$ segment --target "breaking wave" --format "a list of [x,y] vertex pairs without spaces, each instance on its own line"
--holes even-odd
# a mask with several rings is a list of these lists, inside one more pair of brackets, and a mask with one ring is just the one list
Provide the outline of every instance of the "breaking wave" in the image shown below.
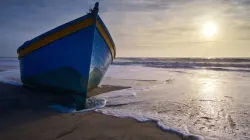
[[164,68],[193,69],[207,69],[219,71],[235,71],[250,72],[250,58],[211,58],[213,59],[205,58],[118,58],[114,61],[113,65],[139,65],[149,67]]

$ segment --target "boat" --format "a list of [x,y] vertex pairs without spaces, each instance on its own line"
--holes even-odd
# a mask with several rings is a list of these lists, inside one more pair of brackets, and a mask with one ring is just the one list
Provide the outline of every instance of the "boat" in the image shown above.
[[96,1],[94,8],[89,10],[88,14],[63,24],[32,39],[25,42],[17,49],[18,58],[19,60],[21,81],[25,87],[31,87],[37,89],[44,89],[58,93],[70,93],[73,97],[77,108],[85,108],[85,104],[88,92],[92,89],[98,87],[109,66],[115,58],[116,54],[115,44],[106,26],[98,13],[99,9],[99,3]]

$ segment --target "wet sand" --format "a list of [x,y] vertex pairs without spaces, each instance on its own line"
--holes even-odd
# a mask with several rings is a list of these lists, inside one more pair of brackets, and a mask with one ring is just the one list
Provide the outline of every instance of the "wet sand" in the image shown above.
[[[4,140],[52,140],[56,139],[65,140],[133,140],[170,140],[191,139],[193,138],[185,138],[173,132],[167,132],[162,130],[153,122],[140,123],[133,119],[125,119],[101,114],[96,112],[65,114],[46,109],[53,99],[53,95],[37,92],[18,86],[16,86],[0,83],[0,130],[0,138]],[[119,86],[105,85],[92,91],[93,95],[106,92],[128,88],[128,86],[123,87]]]

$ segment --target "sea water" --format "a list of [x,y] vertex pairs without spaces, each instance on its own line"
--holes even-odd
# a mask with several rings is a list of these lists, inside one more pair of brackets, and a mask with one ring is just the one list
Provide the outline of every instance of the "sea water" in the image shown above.
[[[124,89],[101,94],[93,98],[89,101],[91,110],[95,110],[102,113],[119,117],[127,118],[128,117],[137,119],[139,121],[154,121],[161,127],[166,130],[176,131],[180,133],[196,135],[202,139],[214,139],[229,140],[233,139],[240,140],[245,140],[250,139],[250,86],[250,59],[244,58],[239,59],[231,58],[210,59],[200,58],[190,59],[192,58],[119,58],[110,66],[104,78],[123,80],[152,81],[151,84],[143,84],[141,86]],[[14,58],[0,60],[0,80],[3,82],[16,85],[21,85],[19,76],[18,63]],[[114,81],[113,85],[120,85]]]

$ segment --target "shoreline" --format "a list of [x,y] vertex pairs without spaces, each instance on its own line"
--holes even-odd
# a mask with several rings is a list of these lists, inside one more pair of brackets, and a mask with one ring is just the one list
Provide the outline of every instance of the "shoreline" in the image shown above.
[[96,112],[88,112],[86,113],[79,113],[61,114],[40,119],[32,122],[26,123],[22,125],[8,130],[0,133],[1,138],[6,139],[13,140],[17,138],[20,140],[32,140],[57,139],[72,140],[70,139],[79,140],[89,139],[102,140],[126,140],[135,139],[152,140],[150,139],[159,140],[193,140],[190,138],[185,138],[182,136],[170,131],[165,131],[159,128],[155,122],[139,122],[134,119],[130,118],[121,118]]
[[[96,139],[100,140],[121,139],[125,140],[132,139],[143,139],[148,140],[153,139],[157,140],[166,139],[172,140],[193,139],[192,136],[184,138],[184,136],[173,131],[167,131],[158,126],[156,122],[140,122],[132,118],[120,118],[115,116],[104,114],[99,112],[73,113],[65,114],[56,112],[47,108],[50,98],[49,96],[36,93],[20,86],[11,85],[4,83],[0,83],[1,109],[0,118],[1,122],[0,131],[0,138],[12,140],[17,138],[21,140],[28,139],[34,140],[45,139]],[[92,91],[94,95],[122,89],[129,88],[129,86],[123,86],[102,85],[101,87]]]

